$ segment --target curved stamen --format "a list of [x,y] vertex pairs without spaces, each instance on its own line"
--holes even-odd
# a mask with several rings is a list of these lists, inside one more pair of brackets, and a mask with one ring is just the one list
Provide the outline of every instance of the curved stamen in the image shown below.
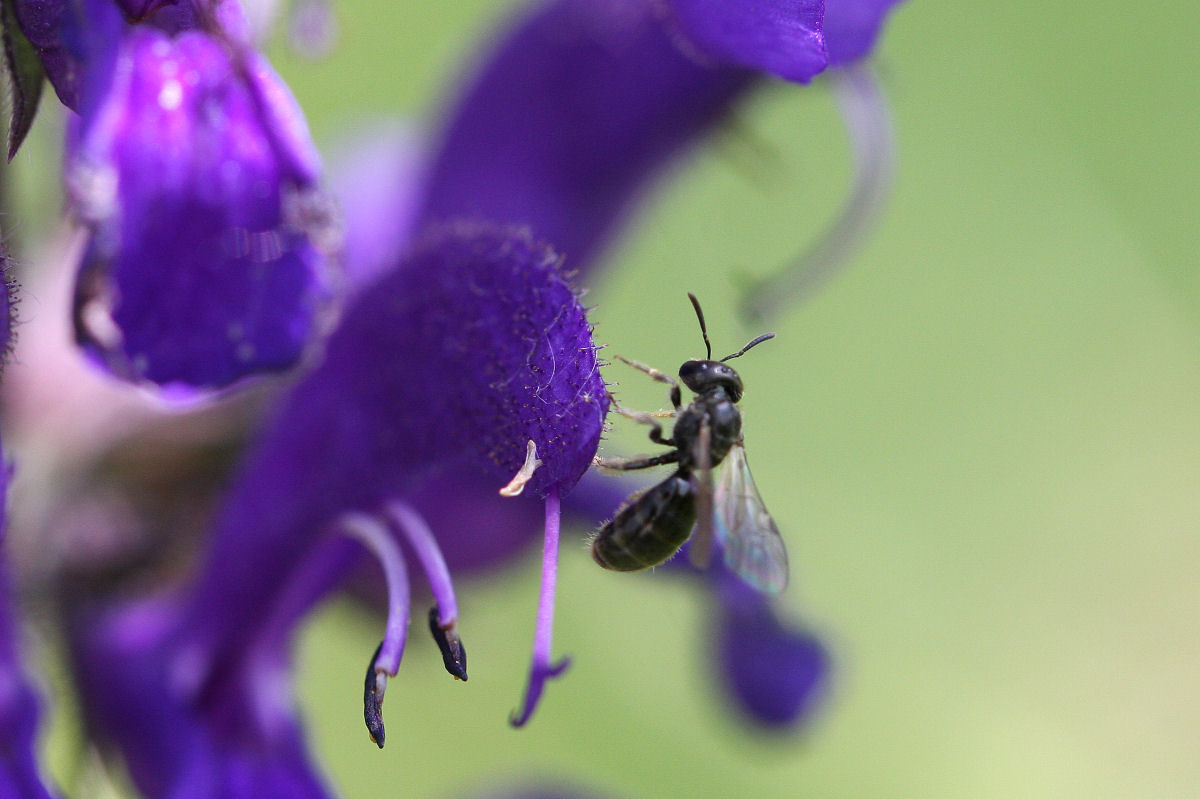
[[831,71],[831,84],[848,132],[853,155],[854,169],[852,188],[841,211],[824,233],[789,267],[752,285],[742,299],[740,310],[745,319],[756,323],[768,320],[806,297],[848,264],[879,219],[893,180],[895,161],[895,133],[886,99],[868,65],[861,63]]
[[396,675],[403,655],[410,609],[410,587],[405,559],[397,541],[391,536],[386,526],[373,517],[358,513],[349,513],[339,519],[340,528],[348,535],[361,542],[378,560],[384,572],[388,595],[388,605],[385,636],[368,664],[364,689],[364,716],[371,738],[381,749],[384,745],[385,737],[382,707],[388,677]]
[[545,533],[541,584],[529,679],[523,704],[519,712],[515,711],[510,715],[509,723],[515,727],[520,727],[527,723],[535,711],[547,681],[562,674],[569,665],[569,658],[564,658],[556,663],[551,663],[551,651],[560,523],[560,501],[556,490],[550,490],[545,498]]
[[436,604],[430,613],[430,630],[442,653],[445,667],[450,674],[463,681],[467,679],[465,650],[456,628],[458,613],[456,597],[446,562],[434,535],[422,516],[408,504],[400,501],[393,501],[386,506],[386,511],[398,530],[413,548],[426,574]]

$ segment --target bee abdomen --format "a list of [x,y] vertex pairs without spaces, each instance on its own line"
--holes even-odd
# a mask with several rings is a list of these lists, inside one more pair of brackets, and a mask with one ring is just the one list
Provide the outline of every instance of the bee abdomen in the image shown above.
[[636,571],[664,562],[680,548],[690,535],[696,520],[694,491],[690,481],[677,473],[638,496],[618,510],[616,517],[599,530],[592,543],[592,554],[595,561],[604,568],[620,571]]

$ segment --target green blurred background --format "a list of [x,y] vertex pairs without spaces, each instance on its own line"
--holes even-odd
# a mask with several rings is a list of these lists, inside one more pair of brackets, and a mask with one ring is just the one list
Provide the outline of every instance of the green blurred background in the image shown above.
[[[746,438],[760,489],[789,541],[794,583],[781,600],[787,614],[824,634],[837,663],[824,711],[800,734],[774,737],[755,732],[726,707],[707,658],[707,597],[671,579],[606,573],[595,567],[572,530],[563,548],[555,650],[576,657],[569,675],[550,686],[533,724],[516,732],[505,721],[523,691],[537,595],[537,555],[492,580],[460,584],[463,630],[472,658],[470,683],[449,680],[432,645],[418,634],[388,695],[388,747],[378,752],[362,728],[360,674],[380,625],[339,603],[320,613],[301,640],[297,689],[319,757],[344,796],[450,797],[544,779],[629,797],[1200,797],[1200,232],[1200,61],[1194,41],[1200,6],[1123,3],[959,3],[911,0],[891,18],[877,61],[899,132],[899,176],[882,225],[847,272],[773,325],[780,337],[744,359]],[[739,129],[711,140],[648,200],[590,288],[597,339],[614,352],[668,368],[701,353],[686,290],[702,298],[717,351],[735,350],[754,332],[734,317],[735,288],[747,274],[766,275],[792,258],[827,225],[846,191],[849,162],[844,133],[826,85],[770,87],[742,109]],[[422,119],[508,4],[338,1],[339,49],[314,63],[276,46],[271,57],[297,92],[321,144],[330,152],[349,130],[387,113]],[[634,408],[663,404],[660,387],[617,364],[606,373]],[[617,420],[610,451],[643,450],[643,432]]]

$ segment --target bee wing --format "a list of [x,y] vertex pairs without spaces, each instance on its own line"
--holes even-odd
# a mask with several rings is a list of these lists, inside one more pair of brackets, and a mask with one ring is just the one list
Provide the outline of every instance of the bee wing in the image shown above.
[[714,533],[714,494],[711,458],[711,427],[707,414],[701,421],[697,438],[693,448],[693,461],[695,465],[692,480],[695,490],[696,523],[688,551],[689,561],[699,569],[707,569],[711,558],[711,545]]
[[784,589],[788,581],[788,562],[784,542],[772,518],[766,509],[751,475],[744,447],[737,443],[724,460],[722,473],[716,489],[715,506],[715,531],[722,544],[726,566],[750,585],[764,592],[777,593]]

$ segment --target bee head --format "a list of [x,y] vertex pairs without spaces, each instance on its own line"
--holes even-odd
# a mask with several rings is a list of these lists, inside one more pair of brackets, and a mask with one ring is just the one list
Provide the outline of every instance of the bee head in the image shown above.
[[752,340],[740,350],[717,361],[711,360],[712,350],[702,309],[696,296],[689,292],[688,296],[694,308],[701,330],[706,349],[706,360],[689,360],[680,367],[679,377],[693,392],[702,393],[716,387],[724,388],[734,403],[739,401],[743,393],[743,386],[737,372],[723,362],[742,356],[750,349],[765,341],[774,337],[775,333],[765,333]]
[[710,360],[689,360],[680,367],[679,376],[686,386],[694,392],[703,393],[715,387],[723,387],[734,403],[739,401],[744,391],[741,379],[735,370],[722,362]]

